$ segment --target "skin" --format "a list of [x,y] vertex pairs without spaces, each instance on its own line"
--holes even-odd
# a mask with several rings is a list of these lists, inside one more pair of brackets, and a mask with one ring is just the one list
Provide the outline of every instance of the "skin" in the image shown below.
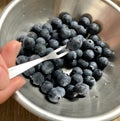
[[0,104],[4,103],[8,98],[12,96],[14,92],[22,87],[25,83],[25,79],[22,77],[18,76],[10,80],[9,79],[8,68],[14,66],[15,64],[16,58],[19,52],[21,45],[21,43],[15,40],[8,42],[0,51]]

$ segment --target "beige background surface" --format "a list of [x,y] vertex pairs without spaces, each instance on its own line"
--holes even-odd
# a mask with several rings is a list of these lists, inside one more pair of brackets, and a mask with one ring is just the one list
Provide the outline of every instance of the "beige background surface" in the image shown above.
[[[46,121],[35,116],[26,110],[21,106],[12,98],[11,97],[8,101],[1,105],[0,106],[0,121]],[[0,10],[1,12],[5,5],[6,6],[10,0],[0,0]],[[118,4],[120,5],[120,0],[114,0],[115,2],[119,2]],[[120,121],[120,118],[117,119],[113,121]]]

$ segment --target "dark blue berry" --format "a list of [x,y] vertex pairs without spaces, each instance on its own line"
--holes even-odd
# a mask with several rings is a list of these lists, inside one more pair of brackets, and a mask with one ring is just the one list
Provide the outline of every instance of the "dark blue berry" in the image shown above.
[[52,76],[53,75],[49,74],[45,76],[45,80],[51,81],[52,83],[51,79],[52,81]]
[[21,55],[19,57],[18,55],[16,62],[17,64],[21,64],[27,62],[29,58],[27,56]]
[[83,75],[84,77],[88,76],[92,76],[93,72],[89,69],[84,69],[83,71]]
[[103,56],[104,56],[108,58],[112,57],[114,53],[113,52],[113,51],[108,48],[103,48]]
[[54,71],[54,66],[52,62],[50,61],[46,61],[42,63],[41,70],[44,74],[48,74],[52,73],[53,69]]
[[87,67],[93,71],[98,68],[97,63],[95,61],[91,61],[90,63],[89,61],[89,66]]
[[68,60],[73,60],[77,58],[77,56],[75,51],[70,51],[66,56],[65,58]]
[[56,17],[51,20],[51,24],[54,29],[60,29],[62,26],[62,21],[58,18]]
[[102,54],[102,48],[99,46],[95,46],[94,49],[94,51],[97,56]]
[[72,59],[72,63],[71,61],[69,65],[70,67],[71,68],[78,66],[77,65],[77,60],[75,58],[73,61]]
[[92,35],[88,38],[91,39],[96,43],[98,43],[96,42],[101,40],[102,39],[98,36],[100,35]]
[[46,55],[47,55],[53,51],[54,51],[53,48],[49,48],[51,47],[47,48],[46,49]]
[[83,38],[79,36],[77,36],[72,38],[71,38],[69,42],[67,44],[67,48],[71,50],[76,50],[80,48],[81,48],[81,47],[83,43]]
[[26,40],[24,39],[28,37],[24,35],[22,35],[18,37],[17,40],[18,41],[23,43],[23,41]]
[[103,48],[108,47],[107,43],[106,43],[102,41],[97,41],[96,44],[97,45]]
[[50,23],[45,23],[42,27],[43,29],[47,29],[51,34],[53,30],[53,29]]
[[86,97],[89,92],[89,86],[88,85],[83,83],[81,84],[82,83],[77,83],[74,88],[73,90],[81,96]]
[[49,81],[46,81],[42,83],[41,87],[41,91],[46,94],[53,88],[53,83]]
[[52,34],[52,38],[58,40],[59,40],[59,33],[57,32],[53,32]]
[[78,34],[83,34],[81,35],[86,36],[87,32],[87,30],[83,27],[85,26],[80,25],[76,28],[78,29],[76,30]]
[[93,72],[93,76],[97,82],[100,78],[101,78],[103,73],[102,72],[100,69],[95,69]]
[[60,69],[56,70],[53,72],[53,78],[56,79],[58,79],[56,78],[64,72]]
[[83,79],[82,75],[81,75],[77,73],[76,73],[72,75],[71,79],[71,83],[74,85],[78,83],[83,83]]
[[32,50],[35,46],[35,40],[33,38],[27,37],[25,38],[24,39],[23,44],[23,48],[30,50]]
[[82,16],[81,18],[80,16],[79,23],[79,24],[85,26],[83,27],[88,27],[91,23],[91,19],[90,18],[86,16]]
[[57,86],[56,88],[59,93],[60,93],[61,97],[64,97],[65,95],[65,89],[63,87]]
[[32,76],[35,72],[35,67],[33,67],[29,69],[23,73],[25,75],[23,76],[30,77],[31,74]]
[[71,33],[71,37],[75,37],[77,34],[75,30],[74,29],[70,29]]
[[80,49],[78,49],[75,51],[77,55],[77,59],[80,59],[82,57],[83,53],[84,52]]
[[44,38],[48,41],[51,37],[50,33],[49,33],[48,29],[42,29],[39,36],[43,37]]
[[38,55],[32,55],[31,57],[30,55],[29,61],[32,61],[41,57]]
[[39,55],[41,57],[45,55],[46,55],[46,46],[39,43],[37,45],[36,43],[35,49],[35,53]]
[[36,39],[36,44],[40,43],[41,44],[46,45],[46,42],[44,38],[40,37]]
[[101,30],[101,26],[97,23],[94,22],[90,24],[88,28],[88,33],[92,34],[90,35],[98,34]]
[[71,32],[70,29],[63,27],[62,27],[60,31],[60,37],[63,39],[67,39],[71,36]]
[[50,40],[49,41],[49,46],[54,49],[58,48],[59,46],[59,42],[57,40],[53,39],[52,39]]
[[38,35],[39,35],[42,29],[42,25],[40,24],[35,24],[31,29],[30,31],[34,32]]
[[92,76],[86,76],[84,79],[86,84],[89,85],[90,89],[91,88],[95,85],[96,81],[94,77]]
[[64,22],[62,23],[69,24],[70,24],[70,23],[72,20],[72,18],[70,14],[68,13],[62,13],[59,15],[60,19]]
[[75,74],[79,74],[82,75],[83,74],[83,70],[79,67],[75,67],[71,70],[73,71],[70,73],[71,76]]
[[76,30],[77,30],[78,24],[78,22],[76,21],[71,21],[70,26],[72,28]]
[[66,39],[61,42],[62,45],[66,45],[70,40],[68,39]]
[[30,76],[32,84],[35,86],[41,87],[42,83],[45,81],[44,78],[43,74],[39,72],[38,72],[34,73],[34,74]]
[[86,39],[88,40],[83,41],[83,45],[82,48],[85,49],[94,49],[94,45],[95,46],[93,41],[90,39]]
[[59,59],[55,59],[54,58],[53,63],[55,67],[55,69],[58,69],[63,67],[64,63],[64,59],[58,58]]
[[35,41],[38,37],[37,34],[34,32],[30,32],[26,35],[29,37],[33,38]]
[[103,70],[109,63],[109,60],[105,57],[99,57],[97,60],[98,67]]
[[82,59],[79,59],[78,62],[78,66],[82,68],[83,69],[88,67],[89,63],[86,61]]

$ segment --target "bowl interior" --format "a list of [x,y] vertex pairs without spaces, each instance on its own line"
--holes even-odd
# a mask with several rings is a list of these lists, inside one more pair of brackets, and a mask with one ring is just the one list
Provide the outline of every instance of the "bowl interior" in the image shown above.
[[59,104],[52,104],[45,100],[44,95],[40,93],[38,89],[32,86],[31,85],[29,81],[27,81],[27,83],[24,87],[19,90],[19,92],[23,95],[30,101],[37,106],[37,107],[57,115],[69,117],[74,117],[78,118],[87,117],[91,117],[103,114],[108,112],[114,109],[119,105],[120,105],[120,93],[119,95],[120,89],[120,63],[119,65],[120,59],[119,53],[120,51],[120,41],[119,37],[120,33],[120,14],[114,9],[106,3],[102,1],[96,0],[91,0],[93,1],[88,0],[82,1],[84,0],[48,0],[35,0],[18,0],[14,6],[7,11],[9,11],[7,15],[3,14],[6,18],[2,17],[4,21],[0,20],[2,25],[0,27],[0,46],[2,46],[7,42],[10,40],[15,39],[20,35],[25,34],[28,32],[32,25],[36,23],[44,23],[54,16],[57,16],[60,12],[65,11],[71,13],[74,18],[82,14],[88,13],[92,15],[94,21],[98,21],[102,23],[103,30],[100,34],[104,41],[106,41],[115,52],[116,54],[116,58],[104,71],[103,77],[101,79],[91,91],[88,97],[79,99],[79,101],[77,101],[71,102],[65,99],[62,99]]

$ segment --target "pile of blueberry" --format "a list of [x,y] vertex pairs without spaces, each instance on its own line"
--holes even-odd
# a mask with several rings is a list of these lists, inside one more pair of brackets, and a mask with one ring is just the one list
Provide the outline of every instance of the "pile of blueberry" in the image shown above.
[[[22,42],[21,50],[17,58],[16,63],[19,64],[33,60],[44,56],[48,54],[59,47],[65,45],[71,50],[67,55],[63,57],[58,59],[50,60],[44,62],[30,69],[23,73],[24,76],[29,79],[32,85],[39,88],[41,93],[45,94],[47,100],[53,103],[58,103],[61,98],[66,98],[70,100],[74,100],[88,95],[89,91],[102,76],[104,68],[109,64],[109,60],[114,56],[114,52],[110,48],[107,43],[102,41],[98,34],[101,30],[101,26],[97,23],[92,21],[91,15],[84,15],[79,17],[78,20],[73,19],[70,14],[66,12],[61,12],[59,17],[55,17],[51,20],[43,25],[39,24],[35,24],[31,29],[27,35],[20,36],[17,40]],[[63,68],[72,69],[71,73],[69,75],[63,71]]]

